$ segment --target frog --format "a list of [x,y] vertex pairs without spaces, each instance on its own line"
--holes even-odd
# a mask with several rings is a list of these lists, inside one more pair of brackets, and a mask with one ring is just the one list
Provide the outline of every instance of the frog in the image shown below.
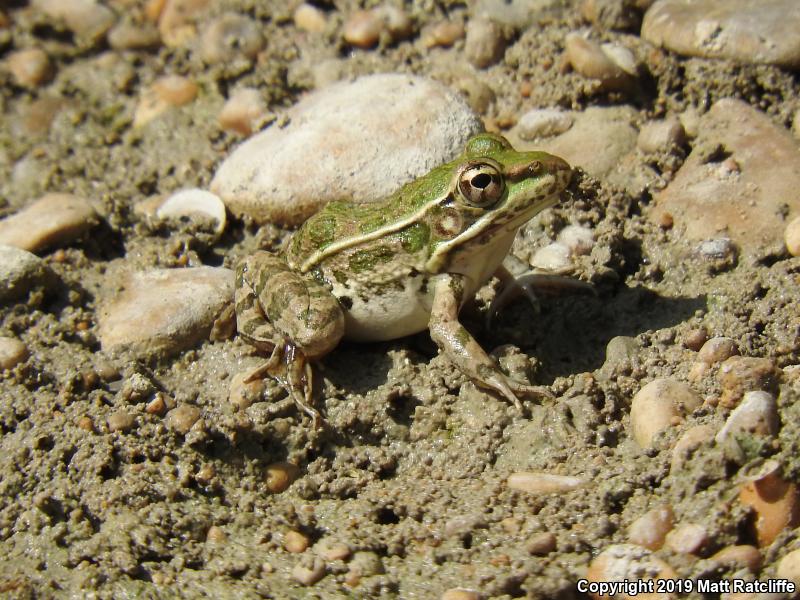
[[332,201],[303,223],[279,252],[259,250],[240,259],[236,266],[235,315],[240,336],[269,358],[245,377],[246,383],[270,376],[286,389],[296,405],[319,425],[324,421],[312,401],[313,377],[312,364],[330,353],[344,339],[359,342],[390,341],[428,330],[432,339],[455,367],[481,387],[494,391],[522,410],[521,396],[553,397],[546,386],[529,385],[506,376],[459,320],[460,309],[494,276],[513,287],[515,279],[502,265],[519,229],[538,213],[556,204],[571,179],[572,169],[564,159],[541,151],[518,151],[500,134],[482,133],[471,137],[458,157],[435,168],[381,200],[367,203],[345,200]]

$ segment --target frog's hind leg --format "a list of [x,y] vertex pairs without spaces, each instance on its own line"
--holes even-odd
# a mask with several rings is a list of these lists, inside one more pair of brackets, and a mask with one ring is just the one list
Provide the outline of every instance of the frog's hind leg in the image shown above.
[[289,391],[290,395],[298,407],[312,418],[314,427],[318,429],[324,421],[319,412],[312,406],[313,378],[313,368],[303,353],[292,344],[287,344],[284,354],[286,380],[282,382]]

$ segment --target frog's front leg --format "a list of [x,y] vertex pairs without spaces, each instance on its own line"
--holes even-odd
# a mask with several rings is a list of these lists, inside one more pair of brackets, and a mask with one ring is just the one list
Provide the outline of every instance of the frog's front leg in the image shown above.
[[504,396],[522,412],[522,405],[516,394],[529,394],[548,397],[553,395],[544,386],[530,386],[514,381],[503,374],[471,335],[458,320],[458,312],[464,298],[464,276],[450,274],[441,276],[436,282],[429,325],[431,337],[448,357],[454,362],[459,369],[483,386],[496,390]]
[[319,413],[311,406],[312,372],[308,360],[324,356],[337,345],[344,333],[344,314],[337,300],[323,285],[292,271],[283,258],[262,250],[244,259],[237,265],[235,298],[238,330],[243,337],[262,351],[271,352],[267,363],[247,376],[251,380],[267,375],[274,377],[287,389],[297,405],[318,422],[320,418]]

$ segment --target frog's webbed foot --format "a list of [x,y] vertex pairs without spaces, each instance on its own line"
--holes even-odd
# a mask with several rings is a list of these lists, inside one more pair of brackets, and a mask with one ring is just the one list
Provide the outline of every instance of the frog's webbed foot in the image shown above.
[[522,295],[527,298],[536,314],[540,312],[539,300],[536,292],[557,293],[566,291],[587,293],[597,295],[595,288],[589,283],[567,276],[568,270],[551,272],[531,271],[518,276],[513,275],[507,268],[501,266],[494,274],[501,281],[502,289],[495,296],[490,305],[486,317],[486,329],[492,329],[495,318],[502,309]]

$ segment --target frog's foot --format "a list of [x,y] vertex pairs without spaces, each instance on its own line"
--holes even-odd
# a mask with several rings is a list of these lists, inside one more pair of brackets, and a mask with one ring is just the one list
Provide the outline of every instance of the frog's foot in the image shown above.
[[549,272],[531,272],[515,276],[505,268],[501,266],[494,275],[501,281],[502,289],[494,298],[490,304],[486,318],[486,329],[492,329],[494,320],[499,312],[509,304],[523,295],[527,298],[536,314],[540,312],[539,300],[536,292],[559,293],[567,291],[589,293],[593,295],[598,294],[593,286],[586,282],[566,276],[567,271]]

